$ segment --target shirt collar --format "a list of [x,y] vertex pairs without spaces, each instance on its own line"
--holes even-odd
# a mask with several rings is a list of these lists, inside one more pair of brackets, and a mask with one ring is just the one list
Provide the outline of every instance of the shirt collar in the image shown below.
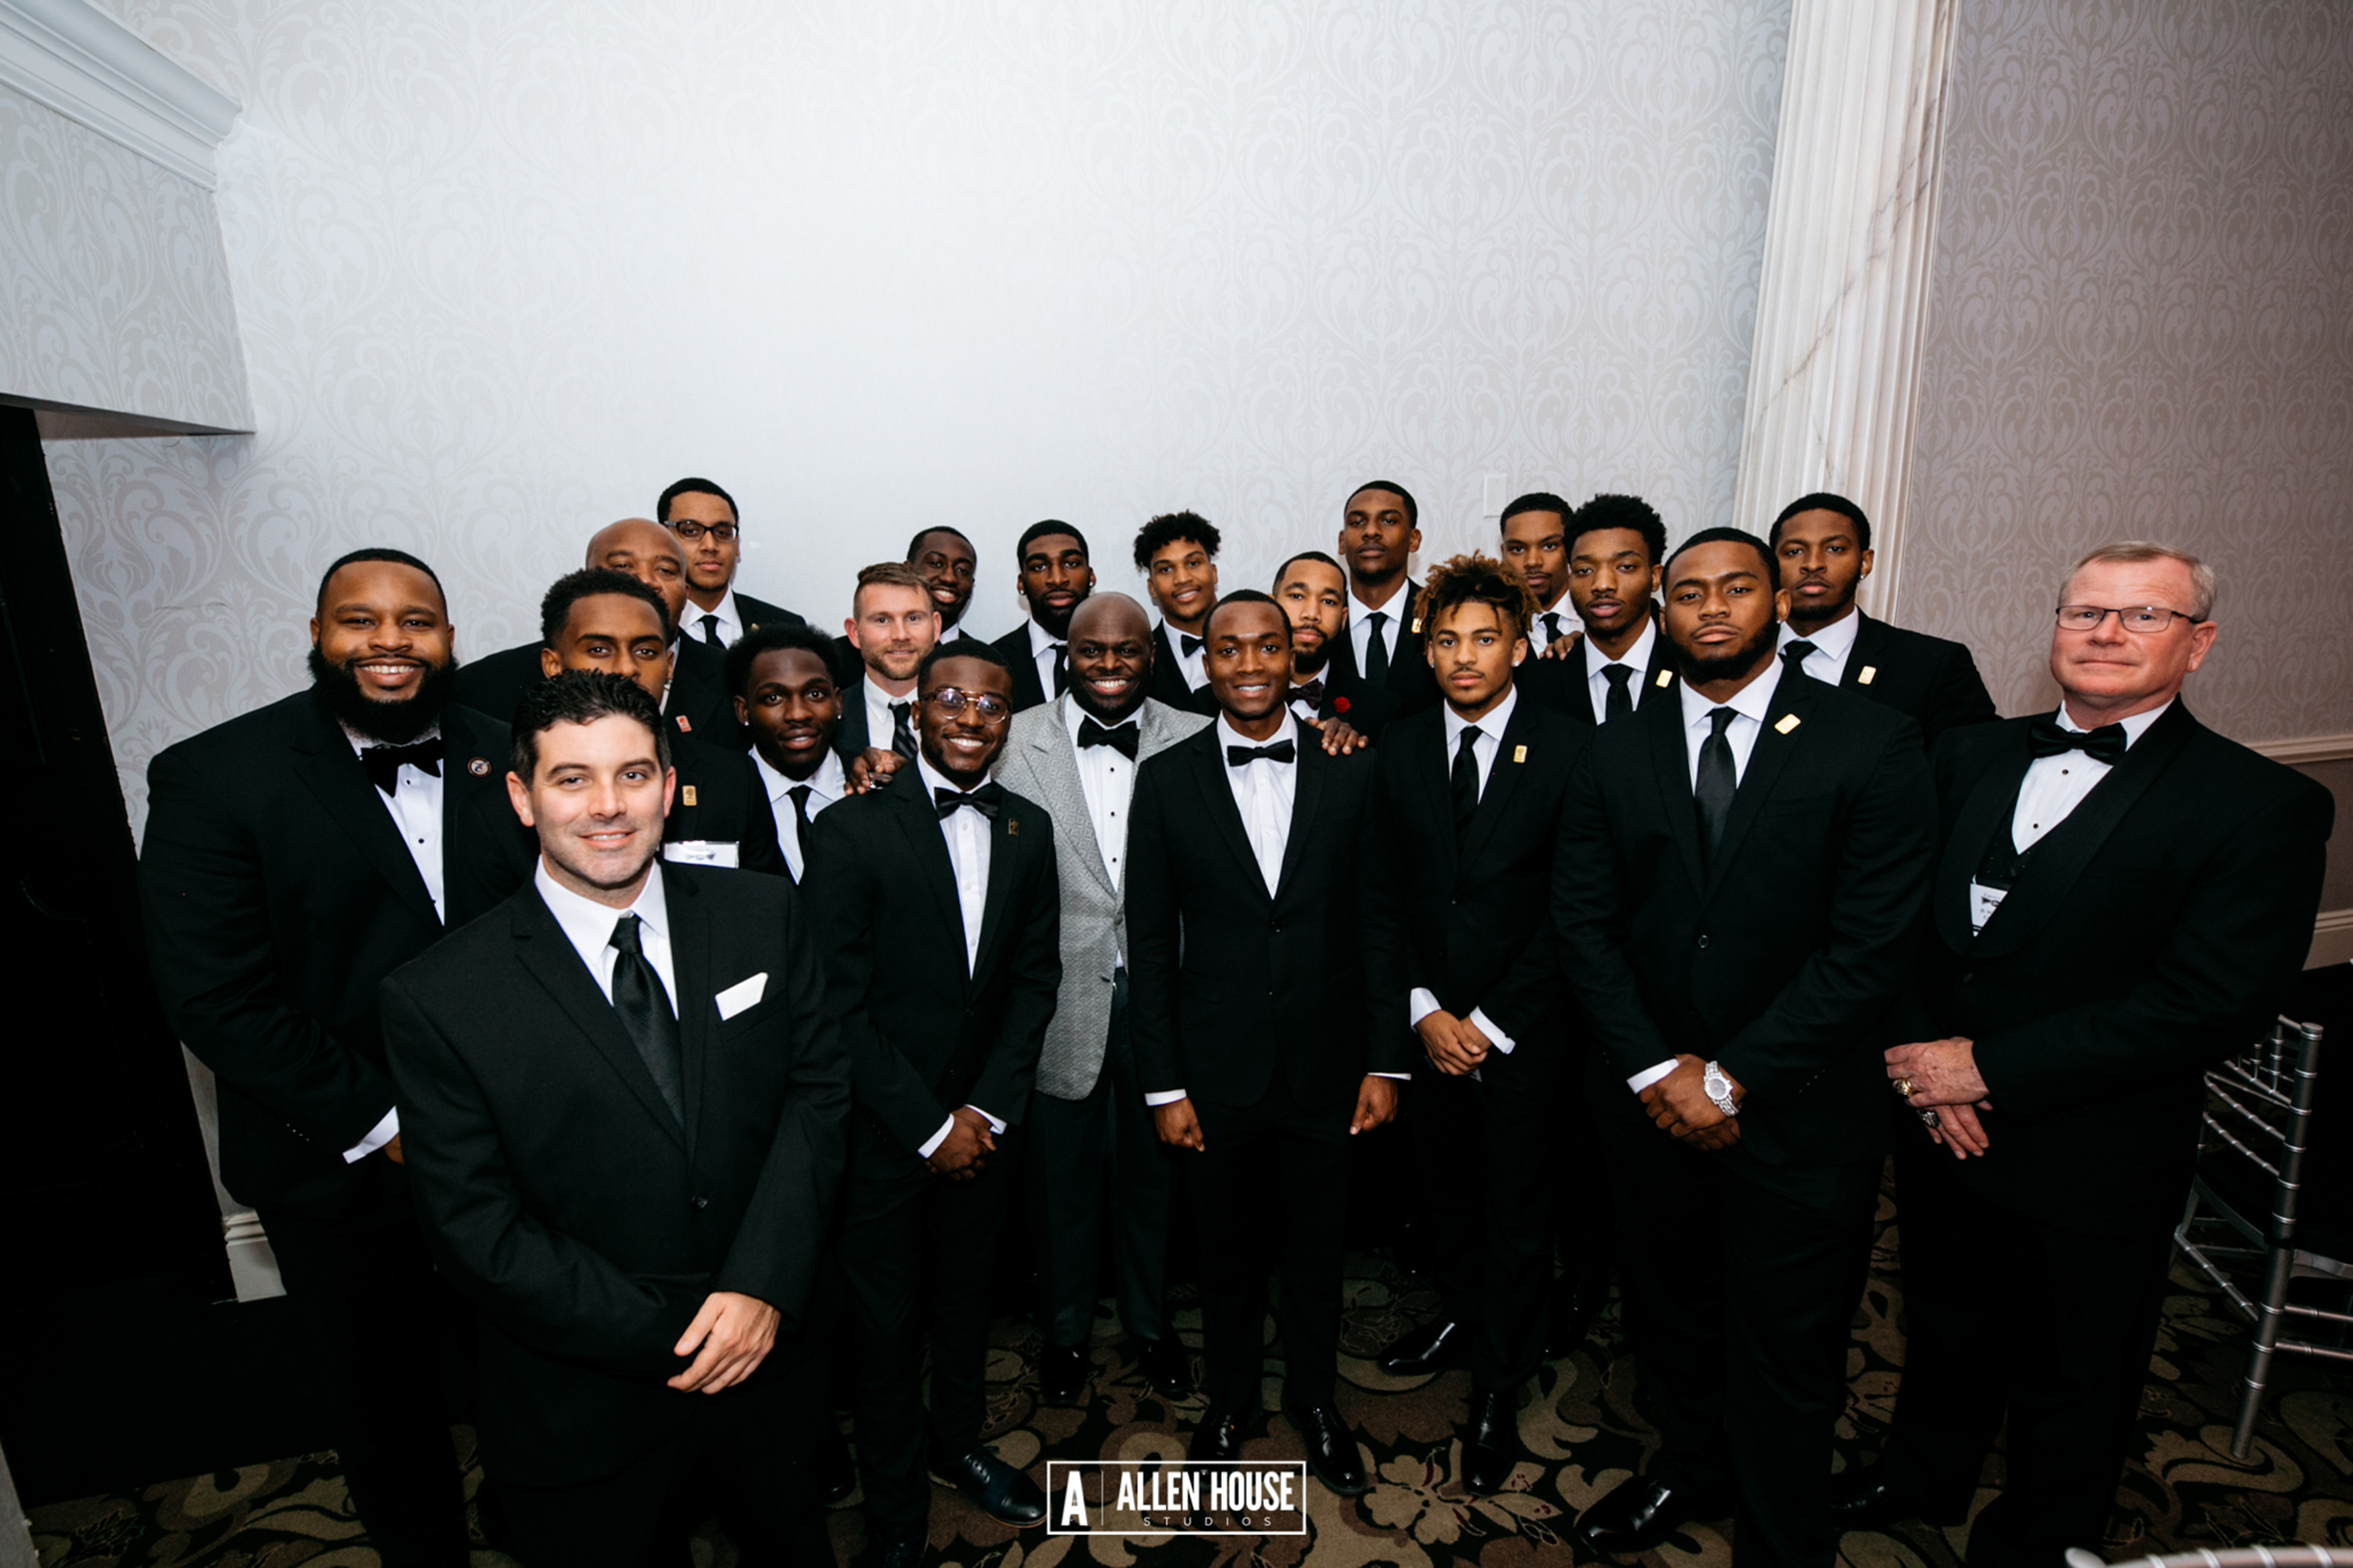
[[894,696],[876,683],[870,669],[861,675],[861,685],[864,689],[865,700],[871,708],[877,707],[887,709],[890,705],[897,703],[914,703],[917,700],[917,691],[912,689],[904,695]]
[[815,772],[807,780],[796,781],[783,774],[766,761],[755,749],[751,753],[771,803],[784,800],[799,783],[808,784],[813,795],[831,802],[841,798],[846,790],[846,775],[839,756],[828,750]]
[[1402,575],[1388,599],[1378,605],[1367,605],[1358,599],[1352,578],[1344,597],[1348,613],[1348,624],[1352,627],[1356,621],[1376,613],[1387,614],[1393,619],[1399,618],[1409,606],[1399,604],[1409,595],[1409,582]]
[[1588,632],[1580,641],[1585,653],[1588,679],[1599,675],[1603,669],[1613,664],[1625,664],[1634,668],[1638,675],[1647,670],[1656,642],[1658,623],[1646,613],[1642,631],[1622,658],[1613,659],[1601,651]]
[[[356,755],[362,753],[371,747],[395,744],[362,734],[339,721],[339,725]],[[412,740],[411,744],[441,738],[441,729],[438,721]]]
[[1677,684],[1685,726],[1697,729],[1718,706],[1727,707],[1762,725],[1770,708],[1783,672],[1777,668],[1770,668],[1745,687],[1727,703],[1717,705],[1704,697],[1687,680]]
[[[1055,700],[1062,710],[1066,729],[1075,745],[1082,722],[1094,717],[1067,693]],[[1119,723],[1106,726],[1106,730],[1115,730],[1132,725],[1138,726],[1140,734],[1140,721],[1143,710],[1140,707]]]
[[717,605],[707,611],[690,599],[683,614],[689,634],[699,636],[702,616],[712,615],[718,618],[723,629],[733,629],[740,633],[744,626],[742,615],[731,585],[723,594]]
[[1243,735],[1232,727],[1229,716],[1221,711],[1217,721],[1221,748],[1219,754],[1222,761],[1224,745],[1254,748],[1277,744],[1284,741],[1292,742],[1295,750],[1301,745],[1299,724],[1286,704],[1282,710],[1282,724],[1275,734],[1263,741],[1254,740]]
[[1056,638],[1033,618],[1026,623],[1029,637],[1029,646],[1032,658],[1056,647],[1064,646],[1066,639]]
[[1788,623],[1783,623],[1779,630],[1777,647],[1784,648],[1796,640],[1810,641],[1816,649],[1833,658],[1844,658],[1851,650],[1858,635],[1862,617],[1860,610],[1851,606],[1848,612],[1838,620],[1800,637]]
[[[1483,737],[1499,739],[1509,721],[1517,701],[1517,693],[1515,686],[1507,689],[1502,702],[1476,722]],[[1444,720],[1446,751],[1450,759],[1460,745],[1461,736],[1472,721],[1461,719],[1450,705],[1441,702]]]
[[[2119,721],[2126,734],[2127,750],[2179,700],[2170,699],[2158,708],[2143,712]],[[2089,733],[2072,719],[2063,700],[2057,714],[2057,722],[2063,731],[2074,733]]]
[[661,861],[658,856],[649,866],[648,877],[636,900],[626,910],[617,910],[588,899],[559,885],[549,872],[543,856],[535,867],[533,880],[538,893],[575,946],[593,953],[608,945],[615,924],[624,914],[636,913],[646,927],[667,941],[668,930],[666,897]]
[[919,753],[915,761],[919,774],[926,788],[926,800],[931,799],[936,792],[944,790],[955,793],[969,793],[982,787],[991,781],[986,776],[968,790],[957,785]]

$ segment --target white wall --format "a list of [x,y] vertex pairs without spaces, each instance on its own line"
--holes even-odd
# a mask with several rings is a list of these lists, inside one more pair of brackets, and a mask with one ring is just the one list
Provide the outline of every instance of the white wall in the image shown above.
[[292,688],[319,567],[361,542],[414,547],[449,580],[463,655],[526,636],[538,594],[598,523],[648,508],[669,479],[701,471],[735,490],[752,536],[745,585],[819,618],[839,616],[854,571],[934,520],[962,526],[983,550],[976,630],[1015,624],[1010,543],[1024,524],[1054,514],[1087,529],[1108,583],[1129,584],[1124,546],[1147,514],[1191,505],[1228,530],[1227,584],[1260,583],[1293,549],[1329,545],[1346,489],[1377,474],[1408,483],[1425,503],[1425,558],[1485,539],[1481,488],[1638,489],[1683,532],[1722,520],[1730,501],[1787,23],[1787,0],[1621,0],[1599,5],[977,1],[961,4],[264,4],[259,0],[101,0],[136,32],[246,107],[222,157],[219,207],[259,433],[170,443],[60,442],[49,453],[127,792],[142,816],[143,763],[158,746]]

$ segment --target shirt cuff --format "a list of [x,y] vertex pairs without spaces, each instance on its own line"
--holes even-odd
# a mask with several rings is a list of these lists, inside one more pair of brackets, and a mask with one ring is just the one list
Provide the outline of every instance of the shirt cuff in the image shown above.
[[1515,1042],[1507,1035],[1480,1008],[1474,1008],[1468,1020],[1483,1034],[1496,1050],[1508,1055],[1515,1049]]
[[1008,1124],[982,1108],[967,1103],[965,1108],[972,1110],[987,1122],[993,1136],[1002,1136],[1008,1131]]
[[1426,987],[1417,987],[1410,992],[1409,1001],[1409,1028],[1417,1028],[1420,1021],[1429,1015],[1440,1009],[1433,993]]
[[1155,1108],[1177,1102],[1187,1098],[1187,1090],[1180,1089],[1149,1092],[1145,1095],[1145,1102],[1147,1108]]
[[342,1157],[346,1163],[355,1163],[388,1144],[399,1132],[398,1114],[396,1108],[386,1110],[384,1116],[359,1142],[343,1152]]
[[1367,1076],[1403,1081],[1410,1081],[1410,1073],[1374,1071],[1368,1073]]
[[1672,1073],[1678,1064],[1673,1058],[1670,1058],[1627,1079],[1629,1089],[1637,1094]]
[[916,1152],[919,1159],[928,1161],[953,1131],[955,1118],[951,1114],[935,1132],[918,1148]]

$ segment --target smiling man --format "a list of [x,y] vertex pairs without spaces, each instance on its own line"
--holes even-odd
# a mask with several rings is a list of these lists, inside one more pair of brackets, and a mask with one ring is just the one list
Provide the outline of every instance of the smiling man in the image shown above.
[[1219,575],[1216,559],[1222,542],[1218,528],[1194,512],[1181,511],[1152,518],[1137,533],[1134,552],[1135,563],[1162,617],[1153,631],[1153,696],[1168,706],[1208,716],[1217,711],[1202,663],[1202,633],[1208,614],[1216,603]]
[[[920,753],[884,785],[830,809],[810,836],[805,895],[824,914],[828,1004],[854,1060],[857,1114],[840,1223],[840,1259],[849,1289],[858,1448],[872,1539],[883,1564],[918,1563],[926,1537],[932,1473],[944,1477],[997,1521],[1022,1528],[1045,1518],[1039,1486],[982,1444],[989,1278],[1016,1173],[1039,1053],[1061,977],[1055,822],[1039,805],[988,780],[1012,720],[1011,676],[993,648],[936,648],[920,668]],[[925,1338],[932,1345],[929,1418],[923,1405]]]
[[1663,1442],[1650,1465],[1586,1509],[1576,1532],[1588,1549],[1622,1555],[1652,1550],[1684,1521],[1735,1513],[1741,1562],[1829,1568],[1837,1542],[1828,1496],[1833,1431],[1845,1395],[1850,1314],[1864,1280],[1885,1141],[1884,1020],[1904,983],[1932,861],[1935,802],[1915,723],[1885,708],[1779,671],[1773,649],[1785,604],[1765,542],[1737,530],[1700,531],[1666,562],[1663,630],[1683,679],[1630,717],[1599,726],[1567,788],[1554,864],[1553,903],[1566,977],[1589,1032],[1585,1080],[1626,1243],[1621,1266],[1641,1385],[1657,1412]]
[[1192,1387],[1186,1351],[1170,1325],[1165,1290],[1173,1152],[1160,1144],[1138,1080],[1128,1021],[1130,988],[1124,898],[1131,801],[1138,766],[1210,721],[1148,697],[1157,657],[1143,608],[1124,594],[1097,593],[1078,606],[1070,626],[1071,689],[1053,702],[1016,716],[997,777],[1004,785],[1037,801],[1053,816],[1060,873],[1061,986],[1038,1067],[1026,1174],[1047,1340],[1040,1373],[1042,1396],[1053,1404],[1076,1401],[1086,1385],[1104,1217],[1109,1212],[1115,1293],[1134,1355],[1155,1387],[1174,1397]]
[[1410,557],[1421,543],[1416,500],[1399,484],[1379,479],[1361,487],[1347,498],[1336,551],[1346,569],[1349,584],[1347,632],[1333,647],[1332,664],[1335,673],[1393,699],[1398,714],[1416,712],[1437,702],[1437,689],[1421,650],[1423,626],[1410,612],[1420,589],[1408,575]]
[[860,669],[854,687],[845,691],[837,748],[846,764],[870,750],[912,760],[918,751],[916,683],[918,670],[940,641],[940,621],[932,587],[919,572],[900,563],[871,563],[859,573],[849,617],[844,622],[845,636]]
[[924,577],[940,617],[939,641],[977,640],[962,625],[976,586],[976,552],[969,539],[955,528],[937,524],[912,537],[905,562]]
[[727,672],[739,719],[753,737],[753,759],[770,805],[788,874],[797,883],[805,874],[807,837],[818,816],[846,796],[845,767],[834,750],[843,705],[834,679],[828,640],[807,626],[762,626],[728,649]]
[[522,703],[504,783],[514,813],[536,834],[540,858],[529,887],[384,984],[381,1002],[417,1197],[439,1268],[475,1308],[480,1330],[481,1438],[520,1555],[529,1562],[628,1568],[685,1551],[681,1498],[708,1479],[748,1561],[811,1562],[829,1551],[807,1459],[824,1425],[825,1348],[837,1300],[818,1259],[844,1159],[850,1065],[822,1005],[822,981],[806,913],[779,880],[661,862],[663,819],[677,789],[659,710],[640,683],[603,670],[569,669],[533,687]]
[[726,649],[756,626],[806,624],[798,614],[736,592],[734,585],[742,557],[742,526],[733,496],[706,478],[685,478],[668,487],[659,498],[655,517],[675,534],[683,552],[687,602],[682,611],[684,634],[715,649]]
[[418,1231],[379,1023],[375,988],[385,975],[512,894],[531,874],[531,837],[518,827],[501,784],[508,727],[451,701],[456,643],[438,579],[422,561],[398,550],[365,549],[341,558],[322,575],[310,630],[311,688],[166,748],[149,765],[150,805],[139,879],[158,997],[176,1034],[218,1081],[220,1177],[230,1194],[260,1214],[290,1299],[307,1366],[319,1375],[354,1507],[385,1563],[461,1568],[467,1558],[462,1498],[438,1389],[434,1325],[447,1304]]
[[1017,546],[1018,588],[1029,609],[1029,619],[993,644],[1012,675],[1016,711],[1038,706],[1066,690],[1068,679],[1067,641],[1071,616],[1096,584],[1087,543],[1078,530],[1066,522],[1046,519],[1025,530]]
[[1369,1033],[1357,909],[1359,872],[1368,854],[1372,758],[1309,745],[1285,701],[1293,679],[1290,622],[1271,596],[1244,589],[1220,602],[1208,621],[1208,667],[1221,718],[1138,770],[1126,900],[1133,985],[1130,1020],[1139,1078],[1163,1142],[1194,1153],[1190,1180],[1201,1258],[1208,1403],[1189,1446],[1196,1460],[1236,1458],[1259,1409],[1269,1270],[1281,1269],[1286,1409],[1319,1479],[1344,1497],[1367,1489],[1356,1437],[1334,1402],[1351,1137],[1389,1121],[1411,1053],[1400,1032]]

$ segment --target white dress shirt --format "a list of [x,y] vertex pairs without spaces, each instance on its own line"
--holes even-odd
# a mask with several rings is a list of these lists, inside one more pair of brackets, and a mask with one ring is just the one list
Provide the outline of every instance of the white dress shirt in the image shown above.
[[[977,810],[958,809],[938,823],[955,871],[969,974],[976,963],[985,910],[992,851],[989,819]],[[927,805],[937,790],[963,791],[920,755],[916,762]],[[928,1160],[954,1129],[953,1114],[916,1152],[919,1158]],[[981,1107],[967,1105],[989,1122],[993,1133],[1003,1134],[1008,1124]]]
[[[1501,747],[1501,738],[1517,704],[1516,688],[1509,689],[1499,705],[1476,722],[1481,734],[1472,746],[1482,799]],[[1472,726],[1448,705],[1443,708],[1445,763],[1450,780],[1455,754],[1459,749],[1463,733]],[[1500,1052],[1509,1055],[1516,1044],[1476,1005],[1467,1018]],[[1415,1028],[1425,1016],[1440,1009],[1437,998],[1430,989],[1419,986],[1410,992],[1409,1026]]]
[[718,606],[707,611],[690,599],[683,608],[681,618],[684,635],[699,642],[704,640],[703,619],[706,616],[715,617],[717,636],[722,648],[731,647],[742,637],[745,629],[742,614],[731,586],[723,593]]
[[612,996],[612,979],[619,952],[610,942],[619,919],[632,913],[639,917],[639,949],[659,976],[673,1016],[678,1013],[677,986],[660,861],[654,861],[636,899],[625,909],[616,909],[569,890],[555,881],[543,859],[534,868],[533,886],[609,1004]]
[[1184,639],[1187,635],[1164,620],[1160,624],[1178,668],[1189,689],[1197,692],[1206,685],[1205,642],[1196,637],[1196,646],[1188,655],[1184,648]]
[[[790,792],[799,784],[775,769],[755,749],[751,754],[769,800],[776,823],[779,847],[788,865],[792,879],[797,884],[804,876],[805,849],[799,840],[799,826]],[[807,811],[812,822],[825,810],[843,798],[846,792],[846,773],[838,755],[828,750],[815,773],[801,784],[807,784]]]
[[[2077,750],[2031,761],[2022,779],[2010,826],[2011,845],[2019,852],[2029,850],[2069,816],[2114,766]],[[1972,879],[1970,885],[1972,930],[1981,930],[2008,890],[1989,888]],[[2160,707],[2121,721],[2128,751],[2172,704],[2170,700]],[[2059,727],[2072,733],[2088,733],[2073,721],[2063,701],[2056,717]]]
[[[446,925],[442,811],[444,784],[450,763],[446,757],[439,776],[406,763],[396,770],[395,793],[388,797],[370,783],[371,792],[384,804],[424,884],[438,920]],[[342,1152],[344,1163],[353,1163],[390,1142],[398,1133],[397,1109],[389,1109],[359,1142]],[[381,742],[345,728],[343,731],[357,754]],[[417,738],[419,742],[440,737],[438,723]]]
[[[1096,844],[1114,890],[1123,888],[1125,838],[1137,765],[1111,745],[1078,746],[1082,723],[1091,718],[1076,700],[1064,700],[1064,716]],[[1137,729],[1140,737],[1140,711],[1112,729]]]
[[1348,619],[1346,631],[1356,661],[1356,668],[1360,674],[1366,669],[1366,655],[1374,627],[1370,616],[1378,612],[1386,616],[1379,628],[1390,666],[1396,665],[1403,619],[1411,607],[1405,591],[1405,581],[1402,575],[1388,599],[1378,605],[1366,605],[1356,596],[1353,584],[1345,599]]
[[[1686,681],[1678,688],[1685,730],[1688,773],[1695,790],[1701,749],[1713,728],[1709,716],[1720,707],[1729,707],[1736,715],[1725,731],[1733,756],[1736,787],[1743,777],[1780,680],[1780,670],[1776,667],[1750,682],[1727,703],[1720,705],[1709,700]],[[1629,1088],[1636,1093],[1671,1073],[1676,1065],[1672,1058],[1628,1079]]]
[[1053,637],[1034,619],[1026,622],[1033,660],[1042,693],[1050,700],[1057,695],[1054,675],[1056,654],[1066,647],[1065,642]]
[[905,694],[894,696],[876,683],[870,669],[861,677],[860,685],[867,721],[867,743],[870,748],[886,751],[892,750],[893,719],[890,707],[895,702],[909,705],[908,721],[911,731],[915,730],[917,720],[914,706],[918,700],[916,689],[913,685]]
[[1793,642],[1802,640],[1813,644],[1813,650],[1804,658],[1801,668],[1809,678],[1836,687],[1841,681],[1862,621],[1859,612],[1852,605],[1841,618],[1808,634],[1797,634],[1786,621],[1780,627],[1776,649],[1785,649]]
[[1646,693],[1646,676],[1657,639],[1657,623],[1646,615],[1642,632],[1622,658],[1615,660],[1604,654],[1588,633],[1578,643],[1584,658],[1589,699],[1596,723],[1606,721],[1609,681],[1604,671],[1612,666],[1622,665],[1631,668],[1626,686],[1632,707],[1638,710]]

